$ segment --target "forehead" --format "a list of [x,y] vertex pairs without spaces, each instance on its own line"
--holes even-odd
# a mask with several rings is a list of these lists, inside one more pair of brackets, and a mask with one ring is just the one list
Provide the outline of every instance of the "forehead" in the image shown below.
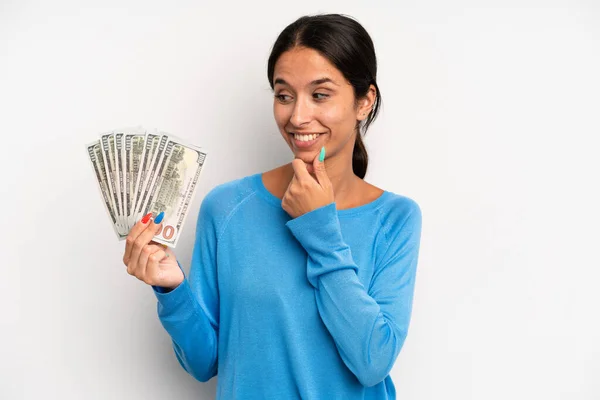
[[293,86],[304,86],[310,84],[312,81],[324,78],[329,78],[336,84],[340,86],[344,85],[345,79],[341,73],[329,60],[313,49],[302,47],[297,47],[282,53],[274,67],[274,81],[278,79],[282,79]]

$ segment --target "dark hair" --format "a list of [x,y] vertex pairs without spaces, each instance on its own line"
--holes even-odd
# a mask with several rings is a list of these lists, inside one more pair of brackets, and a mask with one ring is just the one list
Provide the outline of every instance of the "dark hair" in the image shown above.
[[[273,77],[276,62],[284,52],[295,47],[307,47],[317,51],[334,65],[353,86],[355,99],[360,99],[366,95],[371,84],[376,88],[376,99],[372,109],[362,124],[364,134],[379,112],[381,101],[380,91],[376,83],[377,62],[373,43],[368,33],[357,21],[350,17],[339,14],[322,14],[301,17],[286,27],[280,34],[274,44],[268,62],[268,78],[272,90],[274,88]],[[353,172],[362,179],[366,174],[368,163],[368,155],[361,137],[361,124],[357,124],[357,133],[353,151]]]

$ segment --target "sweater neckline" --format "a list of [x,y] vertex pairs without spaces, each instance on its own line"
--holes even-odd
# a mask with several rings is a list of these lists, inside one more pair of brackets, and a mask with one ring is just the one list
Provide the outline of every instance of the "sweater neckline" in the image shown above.
[[[281,204],[282,200],[270,192],[266,187],[262,179],[262,172],[260,172],[250,176],[253,185],[259,195],[270,204],[282,210]],[[354,215],[368,211],[376,208],[392,193],[386,190],[385,189],[380,196],[371,202],[355,207],[344,209],[337,209],[338,216]]]

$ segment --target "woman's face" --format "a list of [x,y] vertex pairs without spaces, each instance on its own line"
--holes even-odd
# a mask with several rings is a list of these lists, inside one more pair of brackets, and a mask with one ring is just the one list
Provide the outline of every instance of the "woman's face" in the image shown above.
[[368,102],[362,107],[357,107],[352,86],[346,80],[338,69],[315,50],[303,47],[297,47],[283,53],[275,64],[274,71],[274,116],[279,129],[295,156],[310,165],[319,153],[322,146],[326,146],[327,159],[340,153],[347,154],[351,158],[354,145],[356,121],[366,118],[367,113],[362,115]]

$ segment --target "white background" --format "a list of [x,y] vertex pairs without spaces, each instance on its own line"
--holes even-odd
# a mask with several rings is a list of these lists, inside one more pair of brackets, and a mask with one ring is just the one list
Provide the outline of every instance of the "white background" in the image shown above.
[[[124,244],[116,240],[99,195],[84,147],[102,131],[139,124],[168,131],[205,148],[209,153],[190,218],[194,221],[202,198],[215,185],[289,162],[292,155],[275,127],[266,70],[270,48],[281,30],[301,15],[335,11],[356,17],[373,37],[379,61],[378,83],[383,95],[383,111],[365,138],[371,160],[367,181],[415,199],[423,210],[423,232],[412,323],[408,338],[392,372],[400,399],[421,400],[458,399],[600,399],[600,261],[599,250],[600,7],[597,1],[438,1],[384,2],[314,1],[266,3],[98,1],[0,1],[0,106],[2,191],[0,361],[0,398],[7,399],[213,399],[218,378],[206,383],[197,382],[180,367],[156,315],[156,300],[150,288],[127,274],[121,260]],[[189,219],[176,253],[186,269],[191,256],[194,224]]]

